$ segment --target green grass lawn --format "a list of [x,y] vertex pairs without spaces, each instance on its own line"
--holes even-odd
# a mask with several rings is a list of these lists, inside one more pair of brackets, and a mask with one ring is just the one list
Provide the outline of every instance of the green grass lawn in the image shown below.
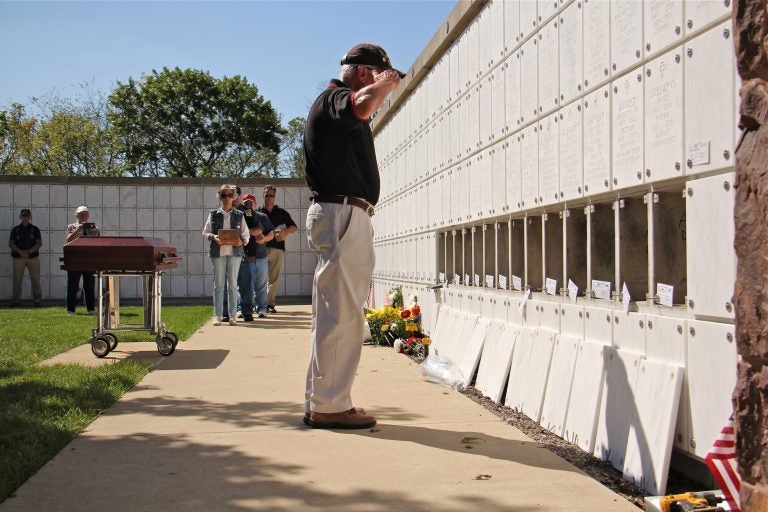
[[[67,316],[63,308],[37,308],[33,309],[0,309],[0,501],[4,500],[20,485],[151,370],[150,363],[125,360],[97,367],[69,365],[37,366],[38,362],[87,342],[96,321],[94,317],[86,315]],[[211,306],[163,306],[163,320],[169,329],[178,335],[181,344],[211,316]],[[121,344],[133,341],[155,341],[146,331],[117,333]],[[125,307],[120,309],[123,323],[140,323],[143,317],[139,307]]]

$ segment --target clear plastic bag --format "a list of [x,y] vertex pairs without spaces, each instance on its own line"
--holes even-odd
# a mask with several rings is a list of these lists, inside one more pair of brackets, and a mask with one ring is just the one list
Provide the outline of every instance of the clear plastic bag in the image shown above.
[[462,390],[464,378],[461,371],[448,358],[434,354],[430,354],[427,358],[420,366],[421,373],[425,380],[447,387],[458,390]]

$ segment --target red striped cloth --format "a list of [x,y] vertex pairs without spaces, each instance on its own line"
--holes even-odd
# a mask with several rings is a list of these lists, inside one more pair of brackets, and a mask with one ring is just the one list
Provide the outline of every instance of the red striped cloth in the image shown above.
[[739,501],[740,479],[738,472],[735,448],[735,437],[733,425],[733,416],[731,416],[715,441],[710,451],[706,456],[705,461],[709,469],[722,491],[732,511],[740,511]]

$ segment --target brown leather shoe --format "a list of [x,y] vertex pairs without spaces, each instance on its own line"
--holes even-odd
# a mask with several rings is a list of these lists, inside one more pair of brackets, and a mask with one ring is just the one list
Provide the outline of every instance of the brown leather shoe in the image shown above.
[[338,429],[359,429],[370,428],[376,425],[376,421],[375,417],[368,415],[355,407],[349,410],[337,413],[328,413],[310,412],[309,425],[315,428]]
[[[310,416],[311,416],[309,412],[305,412],[302,421],[305,425],[310,425]],[[365,415],[365,410],[362,408],[352,408],[355,410],[359,413]]]

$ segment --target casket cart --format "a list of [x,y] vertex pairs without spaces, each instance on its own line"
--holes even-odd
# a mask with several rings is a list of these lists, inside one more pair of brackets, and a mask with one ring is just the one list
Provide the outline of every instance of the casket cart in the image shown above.
[[[101,359],[118,346],[117,331],[146,331],[155,336],[158,352],[165,357],[174,352],[178,341],[176,334],[167,330],[162,320],[162,297],[161,278],[165,271],[176,267],[181,259],[176,253],[176,249],[162,239],[138,237],[80,237],[64,246],[61,269],[68,271],[95,272],[97,279],[97,326],[92,331],[90,341],[93,354]],[[141,278],[142,288],[143,324],[123,324],[120,319],[120,279],[129,278]]]

